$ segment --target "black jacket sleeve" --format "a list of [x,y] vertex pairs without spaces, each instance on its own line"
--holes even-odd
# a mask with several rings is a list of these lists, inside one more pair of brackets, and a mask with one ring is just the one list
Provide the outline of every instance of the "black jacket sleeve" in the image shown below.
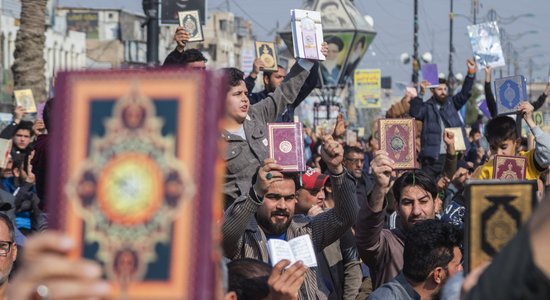
[[494,95],[493,95],[490,82],[485,82],[484,89],[484,90],[487,106],[492,118],[496,116],[497,115],[496,102]]

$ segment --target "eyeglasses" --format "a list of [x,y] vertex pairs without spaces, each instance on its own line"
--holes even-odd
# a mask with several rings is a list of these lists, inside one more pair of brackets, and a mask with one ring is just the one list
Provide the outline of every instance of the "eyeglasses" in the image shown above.
[[12,241],[0,241],[0,256],[7,256],[11,249],[11,246],[15,243]]

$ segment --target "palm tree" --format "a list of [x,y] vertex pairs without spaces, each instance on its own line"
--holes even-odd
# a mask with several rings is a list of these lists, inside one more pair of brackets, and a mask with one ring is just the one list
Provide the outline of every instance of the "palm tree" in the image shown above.
[[21,12],[20,25],[15,42],[14,63],[11,68],[13,73],[15,90],[24,89],[32,89],[35,101],[40,102],[46,101],[46,82],[44,72],[46,62],[44,58],[45,38],[45,21],[46,7],[48,0],[21,0],[22,7]]

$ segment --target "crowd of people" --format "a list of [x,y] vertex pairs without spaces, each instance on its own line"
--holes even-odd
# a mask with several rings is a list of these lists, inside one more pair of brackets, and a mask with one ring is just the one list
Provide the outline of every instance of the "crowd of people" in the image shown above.
[[[427,81],[421,83],[416,94],[408,93],[385,114],[387,118],[416,118],[418,169],[399,171],[387,152],[380,149],[377,126],[373,120],[372,135],[351,144],[345,142],[346,125],[343,116],[339,116],[332,132],[319,136],[310,128],[306,128],[304,141],[307,170],[300,173],[284,172],[282,166],[268,155],[267,122],[294,122],[294,110],[317,86],[321,74],[319,62],[300,58],[288,71],[280,65],[277,71],[262,71],[262,60],[256,60],[251,73],[247,75],[237,68],[223,68],[227,79],[226,118],[221,136],[226,144],[222,244],[226,274],[225,299],[550,299],[550,201],[544,197],[550,163],[550,136],[534,123],[533,112],[544,104],[550,87],[533,103],[521,102],[515,118],[497,114],[490,84],[490,68],[486,69],[485,92],[492,118],[485,124],[470,124],[468,133],[459,112],[470,98],[477,70],[474,60],[466,61],[467,73],[459,93],[450,96],[445,80],[429,90]],[[47,228],[45,184],[50,112],[54,99],[46,103],[42,118],[32,122],[24,120],[25,112],[21,107],[15,108],[13,122],[0,133],[0,138],[13,139],[10,160],[1,173],[0,208],[6,214],[0,214],[0,299],[84,299],[105,297],[109,291],[98,264],[87,260],[68,260],[65,255],[75,243],[56,231],[37,234]],[[538,206],[530,220],[491,263],[464,274],[464,217],[468,209],[464,192],[468,179],[492,179],[494,155],[522,156],[527,158],[526,179],[538,181]],[[289,240],[304,235],[310,236],[318,266],[308,268],[303,262],[273,261],[267,245],[270,239]],[[198,49],[187,49],[188,34],[180,26],[175,33],[176,49],[165,59],[164,66],[205,70],[207,60]],[[454,134],[444,129],[462,127],[466,151],[456,152]],[[529,127],[532,141],[524,145],[519,128],[523,122]],[[261,73],[265,90],[253,93],[256,79]],[[330,50],[327,43],[323,43],[322,52],[326,56]]]

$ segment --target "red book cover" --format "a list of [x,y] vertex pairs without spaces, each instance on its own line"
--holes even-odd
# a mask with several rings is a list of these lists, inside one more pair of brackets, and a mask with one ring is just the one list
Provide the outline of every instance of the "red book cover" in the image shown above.
[[525,179],[527,163],[527,158],[518,156],[511,156],[495,155],[494,160],[493,179],[512,180],[521,180]]
[[302,123],[298,122],[296,123],[268,123],[268,157],[276,160],[278,164],[282,166],[284,171],[289,172],[300,172],[305,171],[303,136],[303,128]]
[[379,139],[380,149],[386,151],[391,159],[395,161],[395,169],[416,169],[416,147],[415,136],[416,128],[414,119],[379,119]]
[[108,299],[216,299],[221,279],[218,268],[221,255],[219,225],[222,215],[223,161],[218,148],[221,118],[225,107],[224,81],[220,74],[177,70],[110,70],[90,72],[61,72],[57,78],[50,141],[57,151],[50,151],[47,190],[47,208],[51,228],[63,231],[75,240],[77,247],[68,255],[96,260],[102,265],[105,277],[111,284],[112,293]]

